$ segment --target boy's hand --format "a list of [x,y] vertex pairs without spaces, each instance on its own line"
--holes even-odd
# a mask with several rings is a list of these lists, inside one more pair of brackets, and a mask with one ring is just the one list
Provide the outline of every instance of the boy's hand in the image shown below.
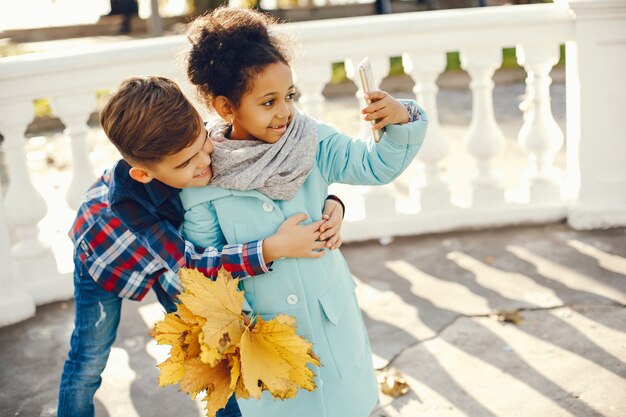
[[243,313],[242,311],[242,316],[245,327],[247,327],[251,329],[254,328],[255,323],[256,322],[251,320],[250,314],[253,314],[251,313],[247,313],[244,311]]
[[325,201],[324,212],[322,217],[324,221],[319,228],[320,235],[319,239],[325,242],[326,247],[332,250],[339,248],[342,243],[340,232],[344,215],[342,204],[332,199],[328,199]]
[[303,213],[299,213],[286,219],[275,234],[265,239],[262,247],[265,264],[284,257],[291,258],[319,258],[325,254],[325,243],[319,240],[320,233],[319,228],[324,221],[322,220],[305,225],[300,225],[300,223],[308,219],[307,215]]
[[372,102],[360,111],[365,115],[364,120],[369,121],[376,120],[376,123],[372,125],[372,130],[378,130],[390,124],[401,124],[409,122],[409,113],[405,106],[386,92],[382,91],[372,91],[369,93],[365,94],[365,99]]

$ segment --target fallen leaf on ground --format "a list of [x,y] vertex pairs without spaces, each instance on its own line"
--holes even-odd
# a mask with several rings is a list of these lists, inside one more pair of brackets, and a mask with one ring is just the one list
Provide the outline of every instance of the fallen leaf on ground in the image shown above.
[[393,397],[398,397],[406,394],[410,389],[409,385],[405,378],[402,377],[398,371],[383,370],[377,372],[377,379],[379,383],[382,393]]
[[501,310],[490,314],[490,317],[496,319],[497,321],[504,322],[512,323],[517,325],[521,323],[523,319],[519,311],[517,310]]

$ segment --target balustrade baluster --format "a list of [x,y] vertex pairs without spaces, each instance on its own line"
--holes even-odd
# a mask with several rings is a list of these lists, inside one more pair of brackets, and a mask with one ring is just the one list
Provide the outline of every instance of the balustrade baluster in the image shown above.
[[69,136],[71,141],[72,165],[72,178],[66,196],[66,200],[68,204],[72,209],[77,210],[79,206],[83,194],[92,184],[96,178],[89,157],[89,151],[88,134],[89,128],[87,124],[89,117],[96,107],[96,100],[95,93],[79,93],[81,94],[67,95],[55,98],[52,103],[55,113],[59,116],[66,126],[65,134]]
[[472,91],[472,117],[465,140],[468,151],[476,159],[477,169],[477,175],[473,182],[473,206],[490,206],[504,202],[503,188],[498,177],[494,171],[492,160],[502,150],[504,143],[504,136],[494,117],[493,96],[494,83],[492,78],[495,71],[502,63],[502,52],[500,48],[463,49],[460,55],[462,67],[468,72],[471,78],[470,87]]
[[[0,293],[0,326],[3,326],[15,323],[31,317],[35,314],[35,305],[33,300],[21,287],[17,278],[15,263],[10,250],[10,243],[4,208],[4,204],[0,204],[0,285],[2,289]],[[2,194],[2,185],[0,181],[0,197]]]
[[526,107],[524,115],[524,123],[518,135],[518,142],[530,153],[529,158],[530,166],[527,175],[529,183],[529,195],[531,203],[550,203],[560,201],[560,175],[554,166],[555,155],[562,148],[564,141],[563,134],[553,116],[551,109],[550,86],[551,82],[550,71],[559,59],[559,45],[548,46],[542,45],[522,45],[517,46],[516,50],[518,63],[524,67],[529,75],[526,79],[527,90]]
[[446,57],[444,53],[425,55],[418,52],[403,54],[403,67],[416,83],[413,89],[419,104],[426,111],[429,121],[427,137],[418,154],[417,159],[423,167],[424,176],[423,180],[417,178],[411,181],[410,190],[412,197],[419,200],[422,212],[451,208],[449,187],[441,177],[439,165],[448,152],[448,141],[442,130],[438,119],[437,100],[437,93],[439,89],[436,83],[438,77],[446,68]]
[[322,93],[325,86],[331,79],[332,75],[332,68],[331,63],[317,64],[308,61],[296,69],[294,76],[294,80],[301,95],[298,102],[306,113],[315,118],[320,119],[323,114],[325,99]]
[[49,246],[43,244],[39,238],[38,222],[45,217],[47,210],[45,201],[35,188],[31,180],[26,161],[24,132],[33,115],[33,107],[31,102],[23,101],[18,103],[3,103],[0,110],[4,117],[0,121],[0,129],[4,134],[5,139],[3,145],[9,176],[9,187],[4,201],[8,224],[15,232],[18,241],[12,246],[12,253],[16,262],[18,276],[23,287],[38,305],[62,299],[71,298],[73,290],[72,280],[59,274],[53,253]]
[[[396,213],[396,208],[393,184],[370,187],[364,187],[363,195],[366,217],[370,220],[377,220],[388,218]],[[350,57],[345,60],[346,76],[357,85],[358,89],[356,96],[359,104],[359,108],[365,107],[364,93],[362,89],[358,71],[358,65],[363,57]],[[390,65],[388,57],[380,58],[376,58],[370,57],[373,72],[375,78],[374,82],[375,88],[378,88],[384,78],[389,72]],[[359,132],[356,136],[364,139],[372,137],[371,123],[363,120],[362,115],[359,114],[361,119]]]

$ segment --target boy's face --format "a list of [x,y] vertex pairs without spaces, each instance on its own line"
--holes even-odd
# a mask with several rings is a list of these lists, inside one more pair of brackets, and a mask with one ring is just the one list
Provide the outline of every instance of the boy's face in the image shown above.
[[154,179],[156,179],[172,187],[182,189],[182,188],[206,186],[212,180],[211,157],[214,148],[212,143],[208,136],[207,130],[203,127],[201,132],[198,136],[191,144],[177,153],[167,156],[160,161],[149,166],[143,166],[137,165],[132,167],[130,173],[131,177],[140,182],[147,183]]

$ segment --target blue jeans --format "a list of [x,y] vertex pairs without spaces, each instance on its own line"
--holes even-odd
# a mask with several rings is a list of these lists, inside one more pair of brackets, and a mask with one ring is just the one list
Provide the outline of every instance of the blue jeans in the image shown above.
[[[121,306],[123,299],[104,290],[86,272],[81,265],[77,264],[74,272],[75,327],[70,340],[70,350],[64,367],[60,385],[57,417],[94,417],[94,396],[102,381],[101,375],[106,365],[113,344],[115,340],[120,319]],[[217,417],[242,417],[233,395],[226,408],[217,412]],[[157,297],[167,312],[175,311],[176,306],[160,286],[154,286]]]

